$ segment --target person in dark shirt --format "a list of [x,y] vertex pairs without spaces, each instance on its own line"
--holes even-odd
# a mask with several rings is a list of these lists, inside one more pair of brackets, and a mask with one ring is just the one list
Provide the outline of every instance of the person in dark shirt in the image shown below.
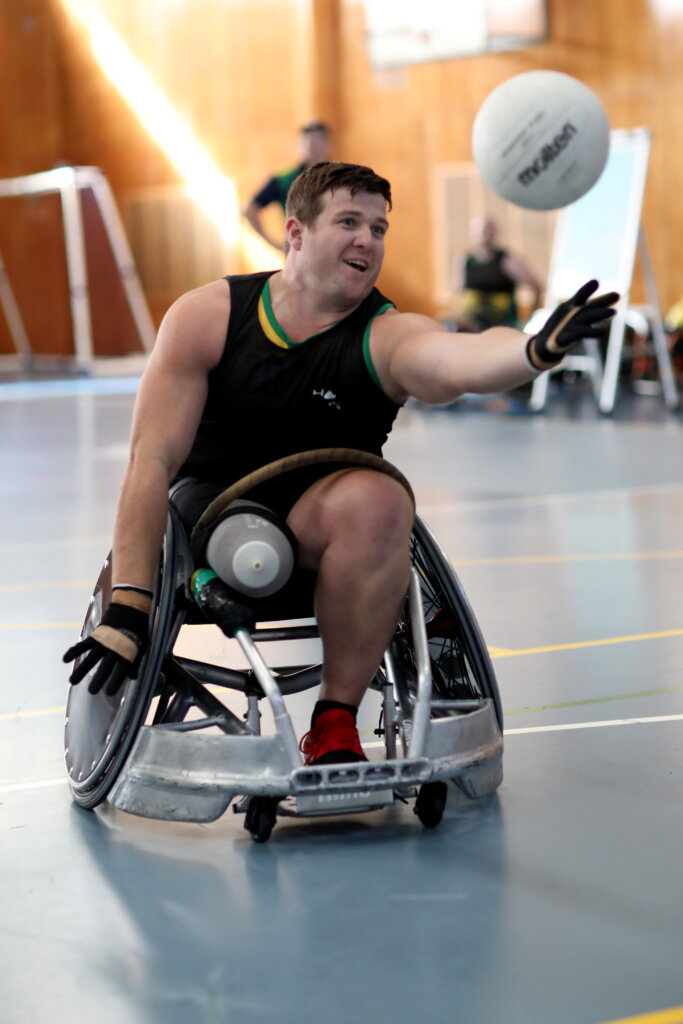
[[489,217],[477,217],[472,219],[470,226],[472,248],[456,266],[453,279],[454,309],[443,317],[442,321],[451,328],[476,332],[495,326],[520,327],[517,299],[517,289],[524,284],[531,290],[530,307],[532,311],[541,305],[542,286],[538,277],[522,258],[499,246],[497,224]]
[[252,197],[243,209],[242,214],[254,230],[271,245],[275,248],[284,251],[284,238],[274,238],[263,224],[262,211],[275,203],[284,212],[289,189],[294,179],[305,169],[315,163],[329,159],[331,148],[331,135],[329,127],[323,122],[313,121],[303,126],[299,132],[300,159],[296,165],[272,175]]
[[[364,166],[322,161],[299,175],[290,188],[286,212],[287,253],[283,270],[216,281],[185,294],[166,313],[140,384],[133,417],[131,452],[116,515],[112,559],[113,599],[97,629],[63,656],[69,662],[88,651],[72,672],[71,683],[77,683],[91,670],[90,689],[114,692],[144,652],[156,569],[166,525],[170,486],[182,471],[213,487],[223,488],[256,462],[332,443],[378,453],[400,408],[410,396],[429,404],[447,404],[465,392],[487,393],[513,387],[558,364],[580,338],[602,334],[617,294],[590,298],[599,284],[592,280],[556,310],[538,334],[530,337],[510,327],[495,327],[479,335],[449,334],[440,323],[423,315],[400,312],[374,287],[383,261],[391,198],[389,182]],[[365,759],[356,728],[356,713],[395,629],[409,583],[413,500],[399,480],[370,468],[331,467],[280,507],[297,541],[299,566],[316,573],[315,610],[323,646],[322,683],[304,750],[308,764]]]

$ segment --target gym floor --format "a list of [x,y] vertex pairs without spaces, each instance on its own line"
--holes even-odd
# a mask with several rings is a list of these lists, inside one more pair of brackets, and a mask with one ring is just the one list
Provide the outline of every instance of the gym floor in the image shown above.
[[[2,507],[0,614],[4,670],[0,682],[0,1018],[4,1023],[213,1024],[220,1022],[466,1024],[680,1024],[683,1020],[683,622],[681,618],[683,499],[681,415],[665,415],[660,398],[622,397],[614,418],[601,419],[584,399],[555,395],[546,416],[527,416],[516,402],[465,402],[452,410],[405,409],[385,452],[414,484],[419,509],[457,568],[493,656],[505,712],[504,783],[494,796],[472,803],[452,788],[440,828],[425,831],[405,804],[371,815],[278,822],[269,844],[254,844],[232,811],[211,825],[179,825],[136,818],[104,806],[92,814],[72,804],[63,769],[62,732],[68,673],[60,655],[75,638],[111,535],[116,498],[125,465],[134,379],[0,384]],[[295,725],[303,730],[313,694],[300,695]],[[359,721],[367,743],[376,723],[364,708]]]

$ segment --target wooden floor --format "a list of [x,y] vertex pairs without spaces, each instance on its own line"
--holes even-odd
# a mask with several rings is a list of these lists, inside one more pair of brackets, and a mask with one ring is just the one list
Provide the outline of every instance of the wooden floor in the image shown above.
[[[246,1024],[275,1021],[286,1024],[595,1024],[633,1018],[640,1024],[683,1023],[683,432],[680,418],[665,416],[656,397],[621,406],[607,421],[560,397],[543,417],[530,417],[492,401],[445,411],[405,410],[385,453],[414,483],[420,511],[453,560],[491,648],[506,714],[505,782],[495,796],[474,804],[452,790],[443,823],[436,831],[423,830],[409,807],[344,818],[278,823],[269,844],[254,845],[232,812],[210,826],[155,823],[106,808],[88,813],[73,806],[63,772],[62,735],[67,676],[60,654],[74,640],[110,537],[117,493],[124,469],[134,385],[123,380],[35,386],[0,384],[1,481],[0,592],[0,1020],[5,1024]],[[371,742],[374,722],[362,712],[363,740]]]

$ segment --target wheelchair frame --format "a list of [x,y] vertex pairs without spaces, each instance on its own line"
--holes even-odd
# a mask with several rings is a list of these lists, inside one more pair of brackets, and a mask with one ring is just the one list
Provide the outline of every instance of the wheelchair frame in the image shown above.
[[[174,655],[173,648],[182,625],[205,622],[190,592],[189,581],[195,567],[190,542],[174,511],[170,509],[150,620],[150,644],[136,679],[129,679],[115,696],[88,693],[86,680],[69,691],[65,729],[65,757],[69,784],[76,804],[92,809],[106,799],[117,808],[142,816],[177,821],[213,821],[237,798],[234,809],[245,812],[245,826],[256,841],[266,841],[278,815],[310,816],[369,811],[414,796],[416,815],[428,828],[439,824],[446,803],[446,780],[451,780],[472,800],[494,791],[502,780],[502,710],[493,668],[473,612],[454,570],[419,515],[413,529],[411,582],[406,608],[372,686],[382,694],[381,729],[385,758],[352,764],[305,766],[283,698],[319,684],[319,664],[281,670],[268,666],[257,646],[272,641],[308,639],[319,636],[316,625],[240,628],[234,635],[250,667],[246,672]],[[111,563],[106,559],[84,621],[82,637],[93,631],[111,597]],[[209,687],[242,691],[248,706],[241,720],[218,699]],[[259,701],[264,698],[269,702],[276,731],[261,736]],[[145,724],[155,699],[153,718]],[[187,718],[192,708],[201,718]]]

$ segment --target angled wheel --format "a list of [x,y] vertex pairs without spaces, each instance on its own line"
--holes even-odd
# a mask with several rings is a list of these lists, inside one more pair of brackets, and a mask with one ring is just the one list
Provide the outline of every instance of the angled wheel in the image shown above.
[[447,784],[442,781],[423,784],[420,788],[414,807],[414,812],[422,824],[428,828],[434,828],[438,826],[442,819],[445,810],[447,798]]
[[266,797],[254,797],[250,800],[246,811],[244,825],[254,841],[264,844],[269,839],[276,821],[277,799]]
[[[453,567],[426,524],[416,516],[411,545],[411,561],[419,575],[426,627],[435,700],[456,701],[474,701],[488,699],[492,700],[499,727],[503,731],[503,715],[498,687],[492,663],[476,618]],[[410,705],[414,692],[416,677],[409,617],[405,615],[395,641],[405,678],[405,690],[399,698],[405,702],[404,713],[410,717]],[[436,707],[432,713],[437,718],[441,712]]]
[[[139,728],[143,724],[152,699],[155,694],[163,657],[173,643],[182,622],[183,614],[174,607],[181,531],[174,516],[170,516],[159,567],[150,617],[150,644],[140,666],[137,678],[126,680],[115,696],[109,696],[102,690],[96,694],[89,694],[88,687],[90,676],[86,676],[78,685],[69,687],[64,734],[66,771],[74,802],[90,810],[105,799],[122,768]],[[88,636],[98,625],[111,597],[111,561],[109,556],[105,561],[92,595],[81,633],[82,637]]]

